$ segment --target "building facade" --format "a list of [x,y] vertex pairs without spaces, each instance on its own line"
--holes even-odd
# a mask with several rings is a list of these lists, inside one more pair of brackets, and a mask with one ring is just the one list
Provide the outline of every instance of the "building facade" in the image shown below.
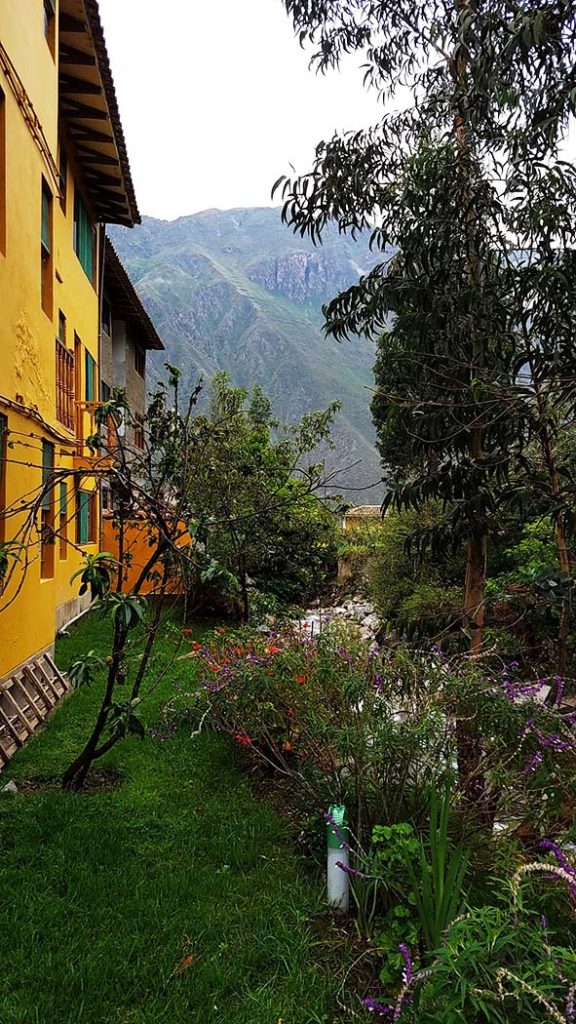
[[[103,33],[95,0],[2,0],[0,7],[0,333],[0,680],[52,647],[56,630],[84,609],[76,585],[69,581],[86,554],[98,551],[101,525],[100,490],[101,467],[85,440],[94,432],[94,410],[101,396],[101,313],[104,304],[105,224],[135,225],[139,218]],[[106,366],[109,387],[121,383],[109,371],[109,361]]]

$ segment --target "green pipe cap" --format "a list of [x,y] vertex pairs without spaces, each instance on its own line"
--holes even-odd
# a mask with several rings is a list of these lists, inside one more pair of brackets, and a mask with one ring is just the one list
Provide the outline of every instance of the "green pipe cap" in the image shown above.
[[[346,807],[343,805],[330,805],[328,812],[333,820],[334,825],[328,822],[328,847],[332,849],[339,849],[342,845],[342,841],[348,841],[347,818]],[[334,826],[336,826],[340,834],[338,835]]]

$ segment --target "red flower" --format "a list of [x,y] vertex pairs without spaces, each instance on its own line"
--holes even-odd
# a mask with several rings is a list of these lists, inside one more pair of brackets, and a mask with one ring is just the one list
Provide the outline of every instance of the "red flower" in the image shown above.
[[191,636],[193,632],[193,630],[189,628],[186,628],[182,629],[182,634],[185,636]]
[[214,663],[209,665],[210,669],[214,672],[219,672],[220,670],[220,666]]
[[249,735],[245,733],[238,733],[233,737],[240,745],[245,746],[251,746],[253,741]]
[[193,649],[196,651],[200,649],[201,645],[200,643],[196,641],[196,642],[193,643]]
[[306,682],[306,676],[302,675],[297,677],[296,678],[296,682],[300,684],[302,684]]

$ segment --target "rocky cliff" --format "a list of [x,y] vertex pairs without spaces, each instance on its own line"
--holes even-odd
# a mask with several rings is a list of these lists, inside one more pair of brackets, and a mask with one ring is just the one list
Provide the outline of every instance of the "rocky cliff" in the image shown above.
[[[294,235],[282,224],[278,210],[267,208],[223,211],[211,210],[170,222],[146,218],[136,230],[112,229],[110,235],[165,343],[167,360],[181,366],[187,386],[195,383],[199,375],[209,378],[218,370],[227,369],[235,383],[248,386],[258,381],[273,399],[274,411],[280,418],[291,422],[307,411],[324,406],[337,397],[343,403],[336,427],[338,449],[331,461],[344,469],[339,486],[360,500],[378,501],[380,488],[355,493],[354,488],[370,486],[381,479],[369,410],[374,353],[372,344],[362,339],[339,344],[323,336],[321,305],[354,282],[376,262],[366,243],[330,233],[319,250],[307,240]],[[159,358],[154,368],[160,371],[163,359]]]

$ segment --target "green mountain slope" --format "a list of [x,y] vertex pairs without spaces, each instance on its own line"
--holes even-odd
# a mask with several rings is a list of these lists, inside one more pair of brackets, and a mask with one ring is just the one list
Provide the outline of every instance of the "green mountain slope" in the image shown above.
[[[309,241],[293,235],[281,222],[278,209],[210,210],[170,222],[147,218],[137,230],[112,229],[109,234],[167,348],[165,358],[181,367],[186,385],[194,384],[200,374],[208,379],[218,370],[226,369],[236,384],[260,383],[271,397],[276,415],[289,422],[338,398],[343,406],[336,425],[337,451],[331,457],[332,464],[343,470],[337,487],[353,496],[355,488],[369,487],[381,479],[369,409],[374,346],[362,339],[340,344],[323,336],[321,305],[350,285],[377,262],[365,241],[352,241],[333,232],[318,250]],[[355,494],[358,501],[378,501],[381,487]],[[159,370],[162,358],[155,360]]]

